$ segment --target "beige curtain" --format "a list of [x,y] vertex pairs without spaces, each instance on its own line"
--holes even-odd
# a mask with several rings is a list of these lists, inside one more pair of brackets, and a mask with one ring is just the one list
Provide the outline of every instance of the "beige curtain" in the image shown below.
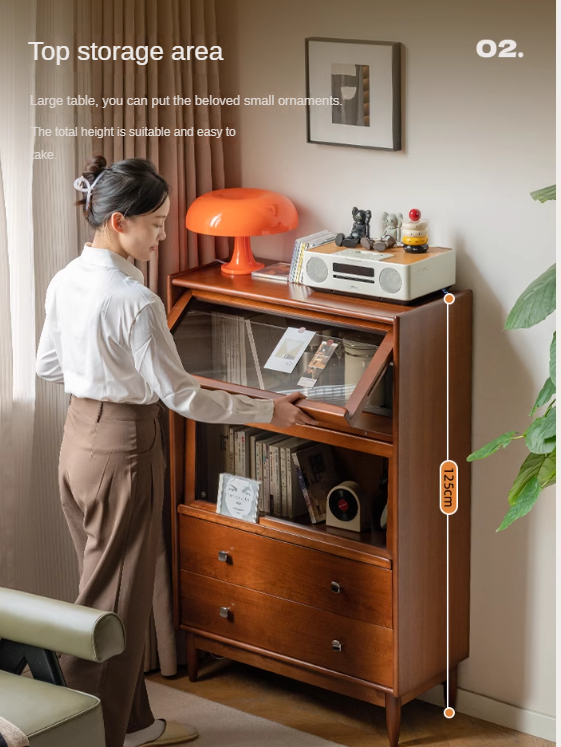
[[[109,163],[126,158],[138,157],[150,159],[170,185],[171,209],[166,225],[167,238],[160,246],[159,255],[148,263],[137,263],[145,276],[147,286],[166,300],[167,275],[229,255],[227,239],[188,234],[185,228],[186,209],[197,196],[211,190],[224,187],[224,163],[222,140],[215,138],[173,137],[174,128],[221,128],[220,107],[174,105],[174,95],[184,98],[219,96],[219,61],[173,62],[171,54],[173,46],[200,45],[217,45],[214,0],[76,0],[76,45],[130,45],[134,47],[159,45],[164,51],[163,59],[140,66],[133,61],[77,61],[77,80],[82,86],[80,92],[93,96],[100,106],[90,108],[91,127],[113,129],[113,136],[93,139],[80,145],[82,158],[91,153],[102,153]],[[176,643],[171,614],[171,593],[169,563],[163,538],[157,566],[152,620],[147,639],[145,670],[160,668],[164,676],[176,673]],[[172,137],[129,135],[130,129],[170,128]],[[128,98],[148,98],[148,106],[127,105]],[[102,106],[102,98],[118,100],[114,105]],[[122,137],[116,135],[116,128],[125,128],[127,134]],[[169,510],[163,517],[169,528]],[[160,103],[152,107],[152,99],[158,98]]]
[[35,387],[34,365],[35,343],[32,203],[31,197],[34,116],[29,106],[29,96],[32,91],[35,67],[27,52],[26,43],[35,31],[35,0],[23,0],[19,3],[3,3],[1,10],[0,44],[0,157],[2,180],[2,192],[0,196],[0,317],[0,511],[0,585],[31,589],[34,579],[34,563],[22,556],[23,530],[29,515]]
[[14,458],[12,432],[13,414],[13,357],[10,300],[10,282],[6,212],[0,151],[0,479],[2,486],[2,492],[0,498],[0,510],[2,518],[0,522],[0,586],[13,587],[15,579],[14,563],[16,499],[14,480]]
[[[0,111],[0,481],[0,584],[71,601],[75,599],[78,579],[75,554],[60,506],[57,476],[58,454],[68,399],[61,388],[35,378],[35,358],[38,336],[43,325],[45,290],[54,274],[77,256],[82,243],[92,237],[72,203],[77,199],[72,184],[88,154],[101,151],[110,159],[134,155],[151,157],[172,186],[172,212],[166,245],[160,252],[160,265],[142,267],[151,287],[163,296],[166,274],[212,258],[215,244],[185,237],[184,218],[188,199],[223,183],[222,146],[216,143],[126,138],[122,141],[34,136],[32,127],[98,126],[99,107],[30,108],[29,97],[32,93],[63,97],[72,91],[95,96],[110,95],[113,79],[102,62],[76,70],[73,60],[60,66],[33,61],[27,42],[34,39],[72,46],[75,34],[83,40],[99,22],[108,34],[119,17],[127,29],[136,24],[134,43],[167,46],[158,31],[179,29],[169,10],[195,30],[184,42],[204,40],[206,24],[214,30],[214,17],[208,4],[198,5],[190,14],[188,3],[169,2],[102,3],[78,0],[19,0],[0,0],[0,97],[5,104]],[[152,619],[145,659],[146,670],[159,667],[166,676],[177,672],[175,632],[172,625],[169,565],[162,537]],[[161,79],[171,86],[168,73],[149,67],[132,70],[131,89],[153,91]],[[182,66],[173,68],[179,93],[187,86],[205,91],[205,73]],[[55,151],[56,161],[33,161],[34,150]],[[162,109],[147,112],[148,119],[160,116]],[[191,110],[181,110],[175,117],[186,118]],[[144,38],[142,28],[150,28],[150,38]],[[216,112],[208,112],[209,122],[215,122]]]
[[[73,0],[21,0],[15,3],[2,0],[0,32],[0,153],[1,172],[0,187],[0,482],[0,584],[57,598],[74,599],[78,577],[74,550],[60,506],[57,477],[58,454],[68,399],[63,389],[35,378],[35,352],[44,317],[45,288],[54,274],[77,255],[76,212],[72,205],[75,158],[73,140],[34,136],[33,126],[52,129],[73,124],[73,112],[66,107],[54,110],[48,107],[30,107],[30,96],[38,90],[48,90],[51,96],[63,96],[73,84],[72,67],[35,63],[27,41],[48,38],[52,44],[62,44],[73,35]],[[56,161],[33,160],[35,150],[55,151]]]
[[[164,52],[163,59],[140,66],[133,61],[77,62],[78,75],[91,79],[91,94],[101,105],[102,97],[123,100],[120,105],[92,108],[92,127],[138,129],[144,128],[186,128],[221,128],[221,112],[218,106],[175,106],[172,97],[219,96],[219,61],[173,61],[170,56],[173,46],[200,45],[217,45],[214,0],[86,0],[78,3],[77,44],[149,46],[160,45]],[[167,238],[160,248],[159,255],[148,263],[139,263],[150,288],[164,299],[167,275],[228,255],[227,240],[187,233],[185,226],[185,210],[197,196],[211,190],[224,187],[224,162],[222,140],[217,138],[127,136],[92,139],[92,151],[102,153],[110,163],[125,158],[138,157],[150,159],[170,184],[172,201],[166,228]],[[148,98],[148,106],[127,105],[127,99]],[[165,102],[169,98],[170,104],[151,107],[153,97]]]

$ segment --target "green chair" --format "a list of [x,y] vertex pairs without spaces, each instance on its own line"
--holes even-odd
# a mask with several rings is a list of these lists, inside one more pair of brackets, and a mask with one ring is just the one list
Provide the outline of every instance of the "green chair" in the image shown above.
[[[66,687],[56,652],[68,654],[84,659],[100,663],[124,651],[125,635],[122,623],[117,615],[0,587],[0,716],[16,726],[27,736],[31,747],[105,747],[104,729],[101,704],[98,698]],[[34,678],[20,676],[27,663]]]

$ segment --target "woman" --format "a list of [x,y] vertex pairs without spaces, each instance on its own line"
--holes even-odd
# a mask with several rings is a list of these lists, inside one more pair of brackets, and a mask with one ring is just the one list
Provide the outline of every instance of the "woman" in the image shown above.
[[99,696],[103,707],[107,747],[176,744],[196,738],[197,729],[154,719],[149,703],[143,677],[143,648],[151,608],[157,546],[161,525],[164,477],[159,400],[181,415],[203,422],[270,422],[279,427],[316,423],[297,406],[298,392],[272,401],[202,390],[196,380],[184,370],[166,321],[162,300],[143,285],[143,274],[127,259],[150,260],[165,237],[164,225],[170,206],[168,186],[149,161],[138,159],[123,160],[107,168],[104,157],[92,157],[74,187],[86,195],[77,203],[96,235],[79,256],[54,276],[46,293],[46,317],[37,354],[37,375],[63,385],[71,396],[60,455],[59,478],[62,506],[78,556],[80,572],[79,604],[117,613],[125,624],[126,651],[101,665],[66,656],[60,661],[69,687]]

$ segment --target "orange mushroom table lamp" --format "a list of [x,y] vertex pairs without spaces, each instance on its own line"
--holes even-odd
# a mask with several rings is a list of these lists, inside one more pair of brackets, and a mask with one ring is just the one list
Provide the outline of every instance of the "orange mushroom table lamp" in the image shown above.
[[192,231],[208,235],[234,237],[234,248],[231,260],[220,268],[223,273],[231,275],[245,275],[262,268],[265,264],[255,261],[251,248],[250,237],[277,234],[293,229],[298,225],[298,215],[292,202],[284,196],[276,192],[263,189],[247,188],[230,188],[212,191],[200,196],[190,205],[186,217],[186,228]]

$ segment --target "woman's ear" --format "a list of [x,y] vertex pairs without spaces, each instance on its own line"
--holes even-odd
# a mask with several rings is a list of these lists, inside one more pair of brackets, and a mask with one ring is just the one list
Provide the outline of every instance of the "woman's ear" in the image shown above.
[[115,231],[119,233],[124,233],[125,229],[125,218],[123,214],[119,212],[114,212],[111,216],[108,222],[110,227]]

